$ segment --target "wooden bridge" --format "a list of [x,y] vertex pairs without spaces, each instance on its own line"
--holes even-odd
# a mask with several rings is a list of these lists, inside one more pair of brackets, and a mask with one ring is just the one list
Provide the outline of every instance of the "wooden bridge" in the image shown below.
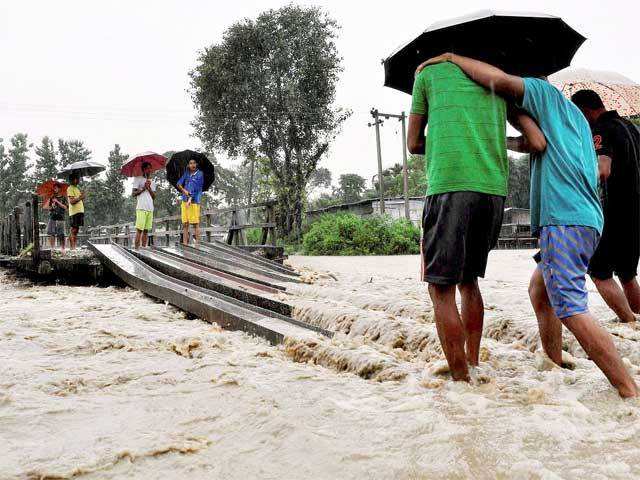
[[[276,249],[277,238],[274,206],[275,202],[263,202],[245,206],[238,206],[216,209],[201,210],[200,234],[203,241],[224,240],[228,245],[248,247],[245,231],[249,229],[261,229],[261,235],[259,246],[269,250]],[[134,222],[113,225],[90,227],[82,237],[84,241],[89,240],[93,242],[113,242],[127,247],[133,245],[133,238],[135,234],[135,227]],[[167,246],[181,240],[182,230],[181,215],[154,218],[152,230],[149,234],[149,245]]]
[[[91,282],[103,275],[98,263],[92,260],[92,254],[55,256],[49,247],[49,238],[44,229],[46,224],[40,220],[41,210],[38,196],[34,196],[16,206],[13,211],[0,220],[0,266],[14,265],[27,272],[45,276],[55,274],[81,273]],[[245,206],[203,210],[201,214],[201,240],[206,242],[219,241],[250,251],[258,250],[268,258],[282,260],[284,248],[277,246],[277,239],[274,206],[274,202],[264,202]],[[126,247],[134,246],[135,226],[133,222],[119,224],[84,228],[78,236],[78,246],[90,243],[114,243]],[[170,246],[181,240],[182,230],[181,217],[177,215],[154,219],[153,228],[149,235],[149,243],[153,246]],[[248,245],[246,233],[248,229],[260,229],[260,243],[256,245]]]

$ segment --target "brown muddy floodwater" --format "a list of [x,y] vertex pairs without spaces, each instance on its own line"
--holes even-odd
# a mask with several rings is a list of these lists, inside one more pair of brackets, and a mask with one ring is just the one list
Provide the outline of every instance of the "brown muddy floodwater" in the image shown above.
[[[481,366],[474,374],[474,385],[454,383],[437,371],[441,357],[425,286],[417,281],[417,257],[292,257],[292,265],[328,274],[304,272],[315,284],[295,286],[282,298],[294,305],[296,317],[338,332],[333,340],[303,343],[291,339],[285,347],[272,347],[264,341],[187,318],[179,311],[130,289],[53,286],[36,286],[0,273],[0,479],[40,478],[339,479],[403,479],[462,478],[583,479],[636,478],[640,476],[640,402],[621,400],[571,337],[566,336],[566,348],[574,356],[575,370],[551,368],[536,351],[536,323],[527,298],[526,286],[533,264],[527,251],[492,252],[487,279],[481,282],[487,308]],[[613,316],[590,287],[593,312],[612,333],[631,370],[638,376],[640,332],[612,321]]]

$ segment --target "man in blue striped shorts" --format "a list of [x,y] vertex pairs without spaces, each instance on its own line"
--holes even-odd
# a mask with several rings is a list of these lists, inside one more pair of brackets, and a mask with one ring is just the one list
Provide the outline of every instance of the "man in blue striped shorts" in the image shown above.
[[[533,231],[540,236],[539,264],[531,278],[529,293],[539,326],[542,345],[548,356],[559,366],[562,361],[562,324],[573,333],[591,360],[595,362],[622,397],[635,397],[639,394],[637,385],[625,367],[609,333],[601,327],[588,310],[586,277],[589,261],[595,250],[603,227],[603,216],[598,194],[598,166],[589,126],[579,109],[544,79],[512,76],[488,64],[455,54],[448,53],[429,60],[425,64],[452,62],[459,66],[468,76],[482,86],[492,89],[507,100],[515,102],[535,120],[546,137],[547,147],[541,155],[532,155],[531,170],[531,222]],[[521,137],[507,140],[511,150],[524,150],[526,140]]]

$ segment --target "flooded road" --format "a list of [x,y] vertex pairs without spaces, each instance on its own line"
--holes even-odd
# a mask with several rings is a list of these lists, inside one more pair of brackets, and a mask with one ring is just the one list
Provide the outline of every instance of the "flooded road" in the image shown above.
[[[238,478],[308,478],[483,479],[630,478],[640,476],[640,403],[621,400],[571,337],[566,336],[566,348],[574,356],[575,370],[550,368],[535,351],[537,339],[535,319],[528,303],[526,287],[532,266],[529,252],[492,252],[487,277],[481,284],[487,308],[481,367],[474,373],[475,385],[461,385],[436,372],[441,357],[425,285],[417,282],[417,257],[293,257],[292,264],[312,269],[304,274],[316,283],[290,287],[291,295],[277,295],[294,306],[294,317],[337,331],[335,339],[309,344],[293,340],[278,348],[241,333],[223,331],[129,289],[33,285],[0,275],[0,478]],[[612,333],[638,380],[640,332],[614,322],[598,296],[591,293],[593,311]]]

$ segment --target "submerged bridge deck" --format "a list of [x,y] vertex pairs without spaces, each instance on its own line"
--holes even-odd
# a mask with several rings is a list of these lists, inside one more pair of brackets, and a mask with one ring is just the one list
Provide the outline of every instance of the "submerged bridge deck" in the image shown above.
[[[272,244],[259,246],[266,253],[278,253],[281,247],[275,247],[275,228],[272,204],[257,204],[246,208],[266,207],[266,223],[249,224],[242,220],[239,207],[206,212],[207,223],[212,225],[212,216],[227,212],[231,214],[227,243],[217,241],[211,234],[213,227],[205,227],[205,241],[196,247],[170,243],[179,237],[179,230],[172,231],[170,223],[179,217],[163,219],[165,228],[163,232],[153,236],[164,239],[164,246],[160,247],[160,242],[154,242],[156,246],[135,251],[127,248],[131,243],[130,228],[125,228],[125,234],[101,226],[88,240],[87,249],[60,254],[49,249],[42,248],[45,237],[40,235],[39,200],[34,194],[27,202],[15,208],[11,214],[0,220],[0,267],[13,268],[41,280],[96,284],[101,283],[122,282],[151,296],[170,303],[208,322],[214,322],[225,328],[241,330],[261,336],[273,343],[280,343],[287,337],[310,339],[329,336],[333,333],[291,318],[292,308],[285,302],[275,299],[272,295],[285,293],[287,284],[300,282],[299,275],[292,269],[280,263],[243,250],[237,245],[244,229],[260,227],[263,231],[262,240],[263,245],[269,237]],[[281,252],[276,258],[282,258]]]
[[[158,299],[166,301],[206,321],[218,324],[224,328],[243,331],[263,337],[275,344],[283,342],[286,337],[313,338],[319,335],[330,337],[332,333],[321,328],[298,321],[290,317],[291,307],[285,303],[262,296],[262,294],[280,292],[284,287],[278,288],[232,275],[225,271],[170,254],[161,249],[143,250],[132,252],[114,243],[104,244],[90,244],[90,248],[95,252],[102,264],[130,286]],[[208,257],[204,251],[192,248],[200,260]],[[265,269],[265,278],[272,273]],[[288,281],[294,281],[293,273]]]

